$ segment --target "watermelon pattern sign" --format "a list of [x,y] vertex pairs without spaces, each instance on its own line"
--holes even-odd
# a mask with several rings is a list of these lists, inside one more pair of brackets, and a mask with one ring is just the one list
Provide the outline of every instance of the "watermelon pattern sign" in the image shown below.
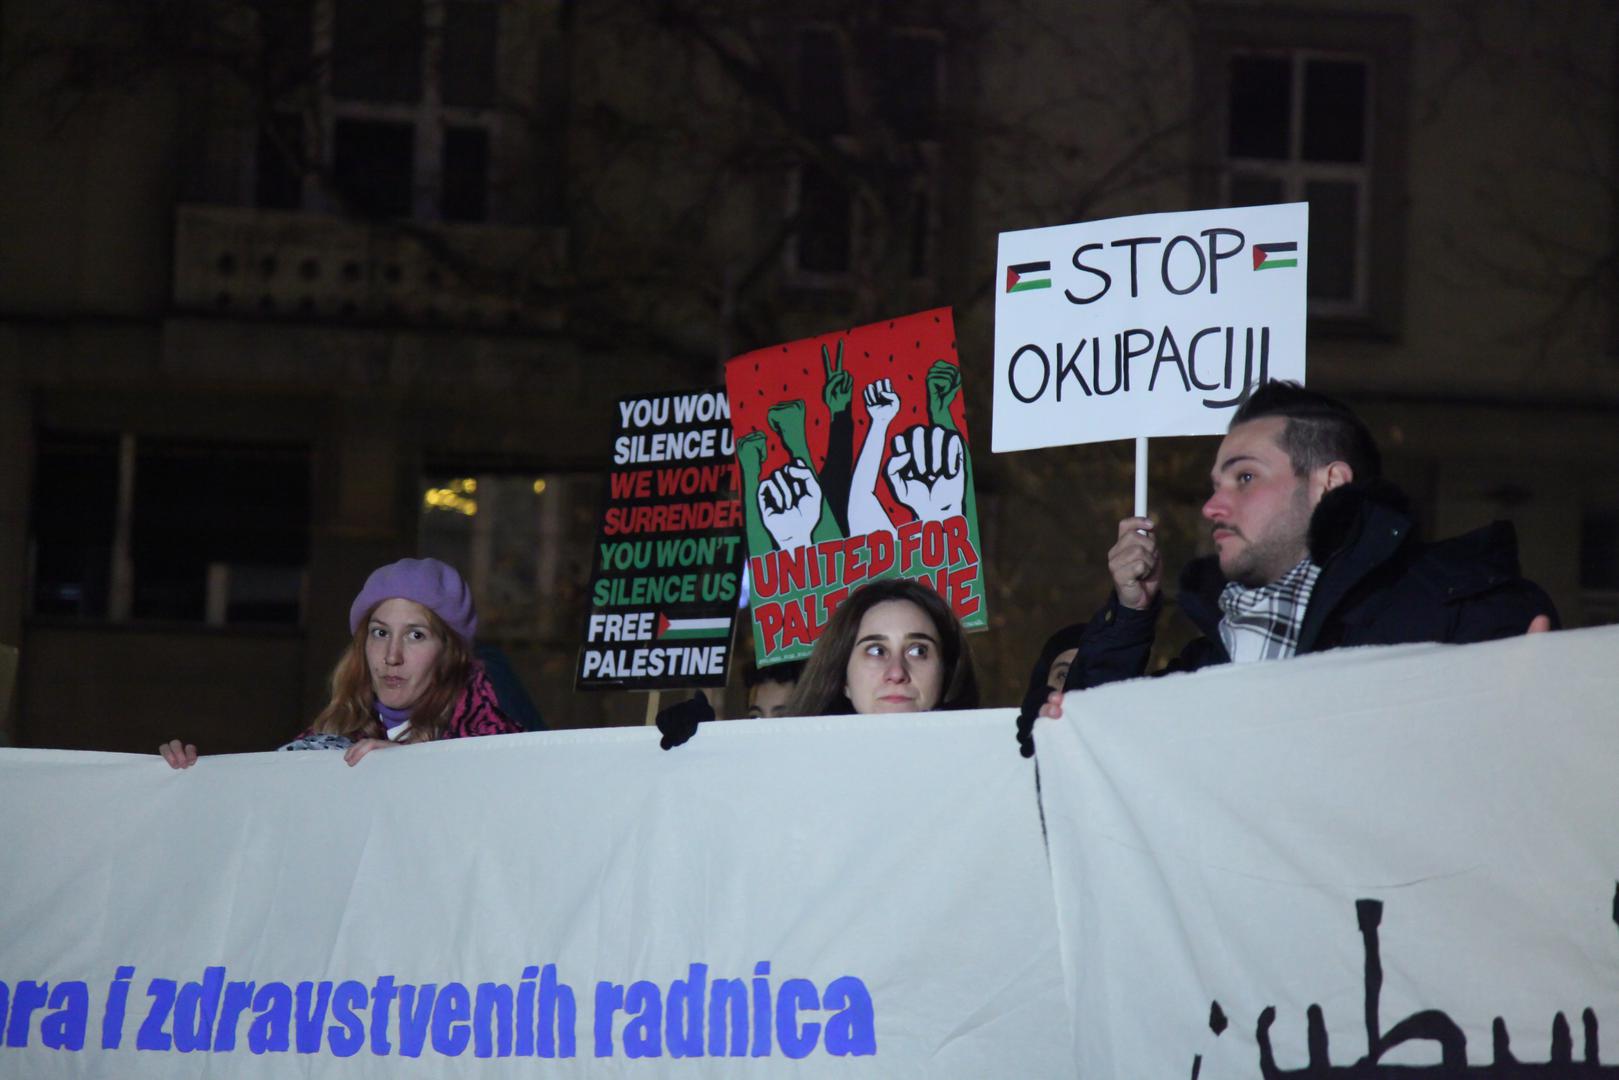
[[767,663],[804,658],[836,605],[867,580],[899,576],[921,580],[938,590],[969,629],[986,626],[987,617],[969,439],[951,309],[939,309],[747,353],[728,362],[726,372],[747,536],[756,660]]
[[649,689],[725,686],[744,556],[741,513],[727,399],[718,388],[653,397],[625,397],[616,403],[612,458],[593,564],[589,607],[576,675],[576,689]]

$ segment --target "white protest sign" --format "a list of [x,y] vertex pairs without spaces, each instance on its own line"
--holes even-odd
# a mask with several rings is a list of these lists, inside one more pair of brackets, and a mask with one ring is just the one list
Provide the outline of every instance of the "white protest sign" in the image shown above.
[[1444,1080],[1619,1075],[1619,1036],[1619,723],[1619,627],[1526,636],[1480,645],[1357,649],[1118,684],[1066,697],[1062,722],[1042,723],[1035,734],[1082,1077],[1317,1078],[1410,1075]]
[[1308,206],[1295,204],[1144,215],[1000,234],[996,290],[992,450],[998,452],[1127,438],[1223,433],[1245,387],[1266,378],[1304,380]]
[[1072,1076],[1069,1026],[1032,764],[1016,756],[1008,710],[713,723],[675,752],[661,752],[655,730],[569,731],[465,739],[373,753],[351,769],[335,751],[205,757],[192,769],[172,772],[155,756],[0,749],[0,1076],[30,1077],[719,1077],[963,1078]]

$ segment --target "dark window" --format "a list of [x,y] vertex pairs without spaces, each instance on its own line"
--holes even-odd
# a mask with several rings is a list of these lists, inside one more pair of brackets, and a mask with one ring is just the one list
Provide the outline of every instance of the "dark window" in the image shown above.
[[453,128],[446,129],[443,145],[441,204],[441,215],[444,221],[480,222],[487,219],[489,132],[483,128]]
[[313,47],[313,0],[271,0],[258,5],[261,45],[267,90],[272,101],[305,87],[311,75]]
[[851,194],[834,178],[816,166],[805,166],[800,173],[800,218],[798,230],[798,267],[804,271],[824,273],[844,273],[850,268]]
[[310,507],[308,452],[304,447],[141,440],[137,444],[130,552],[135,576],[131,612],[135,618],[201,620],[207,615],[210,588],[222,588],[226,621],[298,621],[300,601],[297,582],[308,560]]
[[930,202],[926,192],[918,191],[913,197],[911,204],[911,215],[909,235],[909,273],[912,278],[925,278],[929,275],[930,233]]
[[303,119],[295,114],[276,114],[261,128],[256,159],[255,204],[260,207],[275,209],[298,209],[302,202],[303,160]]
[[410,124],[338,119],[334,125],[333,170],[334,182],[347,207],[358,215],[378,218],[409,217],[412,213],[414,184],[414,128]]
[[1584,589],[1619,590],[1619,513],[1587,513],[1581,517],[1580,584]]
[[1310,203],[1306,285],[1313,332],[1399,336],[1405,295],[1405,234],[1408,211],[1408,118],[1411,111],[1411,15],[1321,10],[1320,5],[1253,5],[1212,2],[1195,4],[1198,97],[1211,121],[1202,131],[1203,151],[1219,170],[1196,173],[1196,182],[1208,204],[1236,206],[1301,201]]
[[[1255,205],[1302,200],[1311,204],[1307,289],[1313,312],[1356,313],[1365,310],[1364,220],[1371,177],[1365,162],[1369,83],[1367,62],[1359,60],[1325,60],[1297,51],[1287,54],[1237,54],[1229,59],[1227,158],[1227,205]],[[1301,87],[1298,110],[1292,94]]]
[[1304,112],[1302,157],[1308,161],[1355,163],[1364,161],[1367,93],[1367,68],[1365,63],[1311,60],[1305,64]]
[[1303,197],[1310,205],[1308,280],[1307,292],[1311,298],[1352,301],[1356,294],[1355,274],[1359,259],[1360,185],[1355,183],[1311,179],[1305,183]]
[[1236,158],[1285,159],[1289,156],[1289,132],[1291,109],[1291,63],[1287,57],[1253,56],[1234,56],[1230,63],[1228,154]]
[[334,97],[345,100],[390,103],[412,103],[422,97],[422,64],[424,33],[423,0],[334,0],[331,88]]
[[499,30],[499,7],[488,0],[452,0],[446,5],[445,14],[441,95],[444,104],[453,106],[486,107],[495,105],[497,96],[496,59]]
[[33,505],[34,573],[34,611],[39,614],[105,617],[108,609],[108,594],[118,488],[119,437],[46,432],[41,434],[37,447]]
[[1230,181],[1230,191],[1228,201],[1229,206],[1253,206],[1268,205],[1286,201],[1285,187],[1281,179],[1263,175],[1255,175],[1233,172]]
[[883,66],[880,75],[881,92],[879,98],[884,117],[896,135],[903,139],[930,139],[936,135],[940,75],[939,41],[929,36],[918,34],[892,34],[887,39]]
[[805,125],[812,133],[819,135],[839,135],[848,133],[849,123],[846,93],[845,54],[841,36],[829,29],[816,27],[801,30],[799,34],[799,109]]

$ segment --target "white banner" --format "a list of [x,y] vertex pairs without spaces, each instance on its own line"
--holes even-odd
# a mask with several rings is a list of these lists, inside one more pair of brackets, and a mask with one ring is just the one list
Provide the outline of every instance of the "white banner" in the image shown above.
[[1619,627],[1533,636],[1483,645],[1363,649],[1121,684],[1067,697],[1064,721],[1043,723],[1037,737],[1066,968],[1074,1001],[1079,1073],[1087,1077],[1275,1078],[1394,1075],[1465,1077],[1618,1076],[1619,1036]]
[[218,756],[176,773],[151,756],[0,750],[0,1077],[560,1076],[1249,1077],[1384,1075],[1602,1076],[1600,1024],[1610,1021],[1609,1058],[1619,1059],[1619,782],[1619,627],[1468,646],[1355,650],[1123,684],[1068,697],[1066,718],[1037,729],[1051,862],[1043,849],[1032,767],[1014,752],[1010,711],[711,724],[678,752],[659,752],[654,730],[567,732],[476,739],[378,752],[350,770],[336,753]]
[[996,288],[992,451],[998,452],[1135,437],[1222,434],[1245,387],[1268,378],[1304,380],[1308,204],[1292,204],[1145,215],[1004,233],[999,238]]
[[191,771],[172,772],[155,756],[0,750],[0,1077],[42,1077],[813,1076],[890,1078],[1071,1076],[1069,1022],[1031,763],[1017,758],[1007,711],[711,724],[677,752],[659,751],[655,729],[477,738],[373,753],[352,770],[333,752],[204,757]]

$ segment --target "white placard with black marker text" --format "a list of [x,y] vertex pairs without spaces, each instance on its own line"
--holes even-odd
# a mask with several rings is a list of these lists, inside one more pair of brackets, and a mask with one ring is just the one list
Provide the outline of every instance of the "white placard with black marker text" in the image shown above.
[[1304,380],[1305,356],[1308,205],[1294,204],[1143,215],[1000,234],[997,265],[992,450],[998,452],[1138,437],[1222,434],[1246,386],[1268,378]]

